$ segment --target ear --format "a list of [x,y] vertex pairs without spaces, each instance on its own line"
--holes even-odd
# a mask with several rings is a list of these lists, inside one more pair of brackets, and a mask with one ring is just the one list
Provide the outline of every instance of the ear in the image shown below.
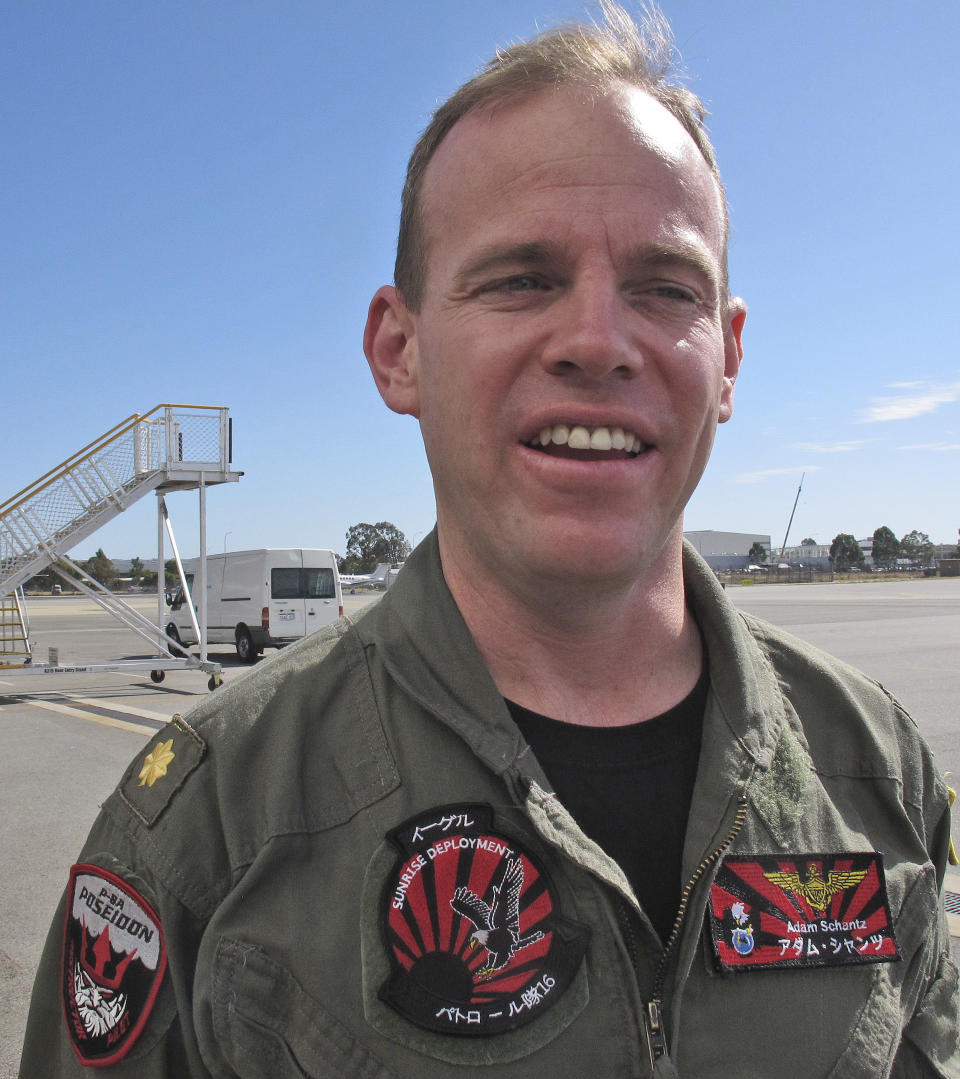
[[724,329],[724,370],[718,419],[719,424],[726,422],[731,418],[733,411],[734,384],[738,375],[743,355],[742,334],[747,312],[745,301],[737,297],[732,297],[727,301],[726,322]]
[[369,307],[363,342],[364,352],[380,394],[389,408],[398,413],[419,416],[418,351],[414,316],[404,302],[401,294],[392,286],[383,286],[375,294]]

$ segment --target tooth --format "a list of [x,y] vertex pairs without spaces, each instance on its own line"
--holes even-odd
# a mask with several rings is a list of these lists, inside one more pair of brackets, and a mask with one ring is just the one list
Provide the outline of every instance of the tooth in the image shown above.
[[578,425],[570,429],[567,444],[572,448],[578,450],[586,450],[590,448],[590,435],[587,429],[582,426]]
[[531,445],[541,444],[544,448],[552,444],[558,446],[567,445],[576,450],[592,450],[603,451],[616,450],[631,453],[640,453],[645,447],[639,437],[621,427],[597,427],[592,430],[583,425],[570,426],[566,424],[545,425],[532,440]]

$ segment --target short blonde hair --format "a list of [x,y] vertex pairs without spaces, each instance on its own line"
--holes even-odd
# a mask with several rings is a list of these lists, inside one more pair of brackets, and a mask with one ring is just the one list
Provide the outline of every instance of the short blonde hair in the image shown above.
[[655,8],[646,8],[640,27],[624,9],[610,0],[599,0],[604,19],[599,25],[581,22],[563,25],[501,50],[478,74],[462,86],[435,111],[430,123],[420,137],[410,157],[403,190],[394,282],[410,310],[418,310],[422,301],[426,277],[427,242],[421,195],[426,170],[438,147],[456,123],[468,113],[552,87],[578,85],[601,94],[620,83],[640,88],[660,103],[685,127],[711,170],[719,190],[724,233],[723,286],[726,291],[726,251],[727,216],[725,195],[713,147],[704,126],[706,111],[698,96],[668,77],[675,67],[676,55],[672,32],[666,18]]

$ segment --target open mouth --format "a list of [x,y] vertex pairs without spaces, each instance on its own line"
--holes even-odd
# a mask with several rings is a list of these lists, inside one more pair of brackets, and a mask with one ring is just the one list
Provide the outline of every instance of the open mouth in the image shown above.
[[587,461],[622,460],[635,458],[644,452],[648,447],[637,435],[620,427],[571,425],[561,423],[543,427],[531,440],[523,443],[531,448],[554,456]]

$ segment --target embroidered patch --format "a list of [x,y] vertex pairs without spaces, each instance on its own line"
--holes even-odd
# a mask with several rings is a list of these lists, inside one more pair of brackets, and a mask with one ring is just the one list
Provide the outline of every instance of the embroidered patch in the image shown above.
[[413,818],[388,835],[401,854],[382,896],[382,925],[392,973],[380,990],[380,998],[416,1025],[445,1034],[483,1036],[514,1030],[542,1014],[568,987],[585,955],[590,929],[560,914],[556,894],[541,866],[513,840],[492,830],[493,812],[491,806],[473,804],[439,807]]
[[152,826],[164,811],[174,795],[205,757],[206,743],[178,713],[149,745],[146,751],[128,769],[119,791],[120,797],[132,812],[146,825]]
[[166,952],[160,922],[148,903],[127,883],[99,866],[80,864],[71,868],[65,929],[61,978],[66,1026],[76,1054],[84,1066],[104,1067],[124,1059],[142,1032],[157,997],[166,966]]
[[711,888],[710,918],[715,952],[724,969],[802,968],[900,960],[886,893],[882,856],[874,852],[854,853],[729,856],[723,860]]

